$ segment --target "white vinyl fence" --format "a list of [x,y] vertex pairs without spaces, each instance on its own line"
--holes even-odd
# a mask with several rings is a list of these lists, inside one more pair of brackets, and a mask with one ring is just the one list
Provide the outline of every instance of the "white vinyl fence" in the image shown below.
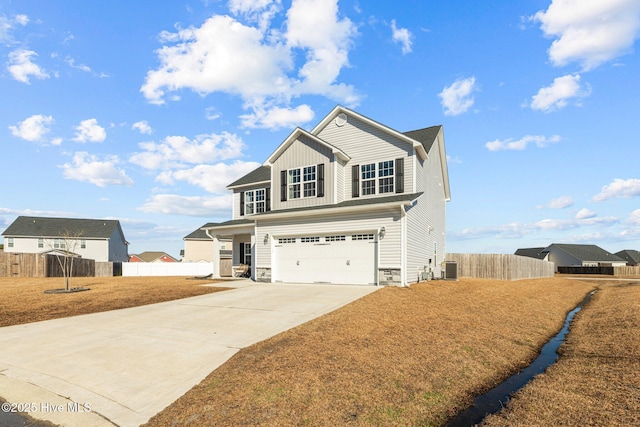
[[122,264],[122,276],[206,276],[213,273],[213,263],[164,263],[160,262],[154,263],[128,262]]

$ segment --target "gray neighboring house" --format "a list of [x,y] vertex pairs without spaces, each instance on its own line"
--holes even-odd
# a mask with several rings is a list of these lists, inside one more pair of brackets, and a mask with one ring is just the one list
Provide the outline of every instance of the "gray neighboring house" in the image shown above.
[[636,266],[640,265],[640,251],[634,250],[623,250],[613,254],[615,255],[625,260],[626,260],[628,266]]
[[263,282],[324,283],[403,286],[415,282],[429,274],[440,277],[441,262],[445,260],[445,205],[451,199],[443,130],[441,125],[408,132],[400,132],[346,108],[337,106],[310,131],[297,128],[282,142],[260,167],[227,186],[233,193],[232,220],[202,228],[214,237],[214,247],[219,247],[221,239],[232,239],[233,266],[249,265],[252,279]]
[[592,267],[609,266],[618,267],[627,265],[625,260],[595,245],[569,244],[552,244],[540,252],[547,255],[544,259],[555,263],[556,271],[558,267],[573,266]]
[[2,233],[4,237],[4,251],[18,253],[41,253],[53,250],[67,250],[64,238],[65,232],[72,236],[78,236],[76,246],[72,251],[84,258],[92,259],[99,262],[125,262],[129,261],[128,245],[118,220],[59,218],[20,216]]

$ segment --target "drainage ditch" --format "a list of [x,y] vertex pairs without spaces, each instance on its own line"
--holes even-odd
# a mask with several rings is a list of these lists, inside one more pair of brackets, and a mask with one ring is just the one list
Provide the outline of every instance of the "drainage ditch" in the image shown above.
[[574,317],[590,300],[595,291],[591,291],[579,305],[567,314],[563,327],[560,332],[544,345],[539,356],[526,368],[510,377],[500,384],[487,392],[475,398],[472,405],[449,421],[445,426],[450,427],[462,427],[473,426],[482,422],[485,417],[498,412],[505,406],[511,395],[525,386],[537,375],[543,372],[557,361],[559,356],[557,350],[564,341],[569,330],[570,324]]

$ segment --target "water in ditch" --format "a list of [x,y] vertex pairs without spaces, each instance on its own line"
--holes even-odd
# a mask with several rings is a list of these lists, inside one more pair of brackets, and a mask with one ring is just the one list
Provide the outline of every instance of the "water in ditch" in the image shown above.
[[475,398],[472,405],[468,408],[461,412],[446,424],[447,427],[462,427],[473,426],[480,423],[487,416],[498,412],[504,407],[512,394],[519,390],[532,380],[535,376],[543,372],[557,361],[558,357],[557,350],[564,341],[569,330],[570,324],[574,317],[589,301],[595,290],[586,296],[583,301],[566,316],[564,324],[560,332],[544,345],[539,356],[526,368],[510,377],[500,384],[487,392]]

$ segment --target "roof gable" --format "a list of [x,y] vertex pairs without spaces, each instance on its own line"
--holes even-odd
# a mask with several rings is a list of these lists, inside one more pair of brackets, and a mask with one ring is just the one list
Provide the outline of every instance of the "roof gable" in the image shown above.
[[351,158],[348,155],[338,148],[316,136],[316,135],[308,132],[300,128],[296,128],[272,154],[268,158],[262,166],[271,166],[299,137],[303,135],[310,139],[311,143],[316,143],[328,149],[341,160],[347,161]]
[[626,260],[629,265],[635,265],[640,264],[640,252],[636,250],[623,250],[613,254],[615,255],[625,260]]
[[118,220],[87,219],[69,218],[53,218],[41,217],[19,216],[2,234],[6,236],[37,237],[60,237],[67,231],[73,236],[79,236],[85,238],[92,238],[107,239],[111,238],[114,232],[118,230],[124,242],[124,238]]
[[319,124],[314,127],[311,133],[315,135],[319,134],[329,123],[337,118],[341,114],[354,117],[363,122],[397,138],[413,146],[420,158],[425,159],[427,156],[427,152],[422,144],[406,135],[356,112],[341,106],[336,106]]

